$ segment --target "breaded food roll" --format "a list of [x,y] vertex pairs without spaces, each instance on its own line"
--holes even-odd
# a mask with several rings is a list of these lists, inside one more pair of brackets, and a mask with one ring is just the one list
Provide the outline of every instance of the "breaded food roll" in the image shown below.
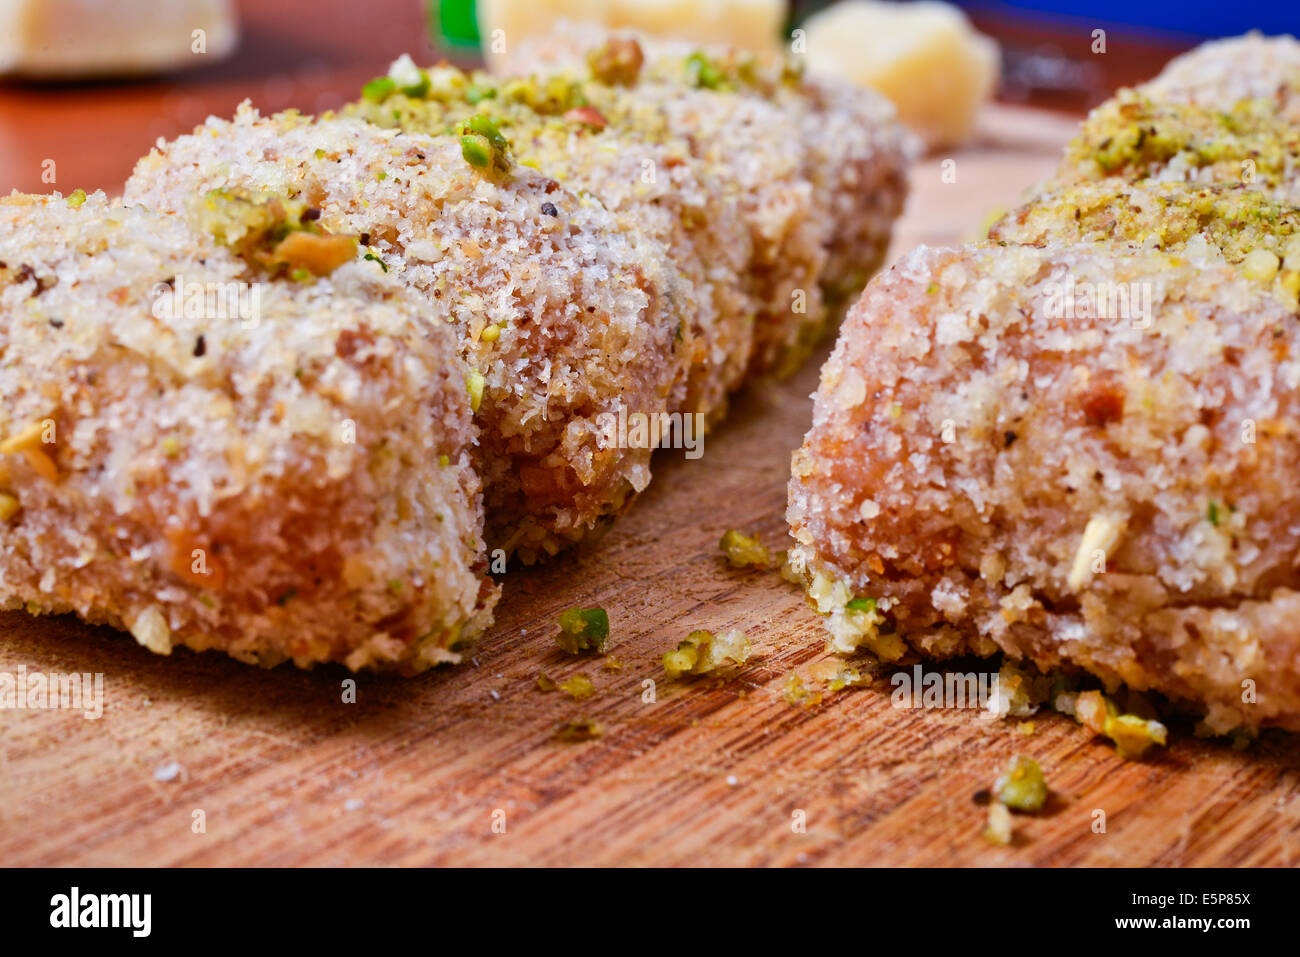
[[529,168],[511,164],[508,146],[490,123],[454,136],[431,137],[344,118],[313,119],[292,113],[263,118],[245,104],[231,123],[215,119],[142,158],[126,187],[126,201],[182,212],[213,190],[269,190],[303,200],[320,211],[319,223],[334,232],[358,235],[365,249],[365,268],[388,273],[423,294],[422,327],[451,326],[470,369],[467,386],[480,430],[475,458],[484,483],[489,547],[518,551],[526,561],[575,541],[626,506],[649,483],[651,450],[610,444],[602,416],[623,410],[655,415],[664,410],[686,367],[673,301],[679,290],[676,270],[660,244],[618,223],[607,209]]
[[259,665],[333,663],[416,672],[457,655],[487,625],[498,592],[486,575],[479,482],[469,462],[473,433],[461,363],[450,331],[423,328],[419,299],[356,256],[355,240],[327,236],[308,222],[281,220],[274,244],[255,250],[253,217],[226,220],[232,235],[248,239],[239,257],[175,218],[78,194],[71,198],[13,195],[0,201],[0,553],[0,602],[36,613],[67,613],[126,629],[146,648],[165,655],[176,645],[218,650]]
[[894,661],[911,650],[935,657],[1001,652],[1045,669],[1084,669],[1108,682],[1157,692],[1202,711],[1211,729],[1300,727],[1300,578],[1295,559],[1300,550],[1300,327],[1267,286],[1245,278],[1220,258],[1088,245],[917,248],[873,282],[849,315],[816,396],[813,426],[793,460],[788,516],[796,542],[791,561],[808,576],[810,598],[826,618],[835,649],[865,648]]
[[906,195],[905,165],[919,150],[919,143],[898,123],[893,106],[882,96],[835,79],[806,77],[799,57],[775,57],[723,47],[704,47],[579,24],[560,24],[550,34],[515,45],[505,72],[538,75],[598,73],[619,57],[609,51],[635,40],[645,59],[633,95],[667,115],[672,129],[695,144],[697,154],[716,166],[738,190],[737,200],[754,237],[757,314],[752,372],[792,371],[881,263]]
[[613,212],[621,228],[663,244],[679,276],[670,305],[676,314],[688,366],[686,375],[672,396],[671,411],[699,412],[714,419],[724,411],[727,394],[740,385],[752,347],[755,306],[750,275],[753,242],[734,199],[743,193],[718,167],[696,159],[693,143],[676,133],[667,115],[633,91],[641,61],[640,48],[632,40],[609,61],[601,78],[573,75],[501,79],[482,73],[468,74],[446,65],[421,72],[407,57],[394,64],[389,75],[369,84],[362,98],[346,110],[380,126],[437,135],[477,116],[491,118],[508,141],[516,161],[559,181],[569,190],[592,197]]

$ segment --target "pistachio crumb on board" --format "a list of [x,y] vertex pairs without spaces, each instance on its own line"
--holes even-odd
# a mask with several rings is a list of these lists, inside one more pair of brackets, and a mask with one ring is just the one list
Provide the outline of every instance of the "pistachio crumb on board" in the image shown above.
[[556,642],[559,647],[570,654],[576,655],[586,652],[604,653],[609,634],[609,621],[607,613],[604,608],[571,608],[561,613],[558,619],[560,630],[556,637]]
[[705,630],[694,630],[674,650],[663,654],[664,669],[669,679],[675,679],[687,675],[701,675],[713,672],[727,665],[743,666],[749,659],[751,652],[750,642],[743,631],[731,630],[718,634]]

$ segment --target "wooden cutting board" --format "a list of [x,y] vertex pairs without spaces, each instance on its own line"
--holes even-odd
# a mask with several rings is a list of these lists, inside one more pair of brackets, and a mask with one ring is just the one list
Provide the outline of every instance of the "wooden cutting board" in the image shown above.
[[[0,615],[0,671],[103,672],[106,710],[98,721],[59,711],[0,712],[0,862],[7,864],[380,864],[1291,865],[1300,861],[1300,749],[1296,736],[1268,733],[1247,752],[1196,739],[1177,726],[1169,749],[1142,763],[1126,762],[1067,717],[1040,714],[1028,735],[1016,723],[983,720],[971,711],[895,710],[886,683],[846,691],[804,708],[783,696],[788,676],[826,657],[818,621],[796,590],[773,573],[731,571],[720,561],[717,540],[728,527],[756,532],[775,549],[785,546],[784,505],[790,453],[802,440],[823,354],[792,381],[740,395],[729,421],[707,437],[702,460],[661,451],[652,488],[598,544],[540,569],[510,569],[496,625],[469,663],[411,680],[358,676],[355,703],[344,703],[342,669],[260,671],[214,655],[153,656],[125,637],[70,620]],[[920,164],[894,249],[959,241],[1051,168],[1074,124],[1053,115],[1003,107],[991,110],[973,147]],[[1015,845],[995,848],[980,838],[986,812],[973,799],[1017,753],[1039,760],[1055,795],[1043,816],[1018,818]],[[660,656],[694,628],[746,630],[756,655],[734,678],[664,681]],[[574,605],[606,607],[619,671],[563,654],[554,644],[556,614]],[[560,681],[585,673],[598,690],[583,703],[535,689],[542,671]],[[594,717],[606,727],[603,738],[575,745],[552,739],[558,721]],[[955,183],[943,178],[945,158],[955,159]]]

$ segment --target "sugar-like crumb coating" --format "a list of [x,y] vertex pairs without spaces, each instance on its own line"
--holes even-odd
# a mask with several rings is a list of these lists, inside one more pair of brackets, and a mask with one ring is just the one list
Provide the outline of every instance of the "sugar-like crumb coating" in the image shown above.
[[232,121],[211,119],[192,134],[162,145],[140,161],[126,188],[125,200],[182,212],[192,198],[218,187],[254,188],[301,198],[322,210],[320,222],[334,231],[362,236],[375,271],[384,269],[423,295],[422,324],[450,324],[473,376],[479,440],[474,454],[485,488],[488,545],[518,551],[527,559],[578,539],[621,510],[650,482],[650,449],[621,448],[606,442],[600,416],[624,410],[652,414],[665,410],[682,369],[677,320],[671,309],[678,275],[660,243],[619,225],[609,211],[536,171],[517,167],[508,178],[489,179],[466,162],[455,139],[380,128],[350,117],[314,119],[291,113],[264,118],[245,104]]
[[878,94],[835,79],[805,76],[800,59],[654,38],[582,24],[560,24],[548,35],[527,38],[506,59],[506,73],[543,75],[599,70],[601,51],[611,42],[636,40],[645,59],[632,96],[657,106],[672,131],[692,143],[696,155],[733,189],[732,196],[751,234],[754,258],[750,270],[756,309],[754,342],[749,371],[787,373],[796,368],[880,264],[907,193],[905,168],[920,146],[898,121],[892,104]]
[[[1294,312],[1212,252],[1194,258],[1147,250],[1054,244],[914,250],[872,283],[850,314],[823,374],[811,431],[793,461],[789,518],[797,544],[791,558],[810,578],[810,593],[841,650],[863,645],[890,659],[909,647],[934,657],[1002,652],[1045,668],[1075,667],[1139,690],[1154,690],[1203,710],[1211,728],[1300,727],[1300,579],[1293,560],[1300,548],[1300,501],[1293,478],[1300,463],[1300,332]],[[873,607],[850,607],[851,600],[870,597]]]
[[419,298],[363,261],[345,263],[319,279],[269,278],[176,217],[108,204],[101,193],[84,200],[14,195],[0,201],[0,481],[0,602],[37,613],[71,613],[126,629],[150,650],[165,654],[179,644],[262,664],[331,662],[412,672],[451,659],[486,626],[498,592],[486,574],[479,482],[469,460],[474,432],[464,388],[464,368],[449,330],[424,330]]

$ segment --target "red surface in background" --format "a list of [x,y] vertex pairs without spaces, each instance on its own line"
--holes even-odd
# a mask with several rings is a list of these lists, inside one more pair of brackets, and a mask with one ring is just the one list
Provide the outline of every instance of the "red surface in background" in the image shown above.
[[[148,151],[158,137],[170,138],[193,128],[211,114],[229,116],[245,97],[266,113],[294,106],[310,113],[336,107],[357,95],[361,85],[405,51],[423,63],[438,58],[428,38],[423,0],[368,0],[362,3],[294,0],[241,0],[242,34],[239,49],[231,59],[151,79],[87,84],[0,84],[0,195],[12,188],[33,192],[103,189],[118,192],[138,157]],[[1069,27],[1040,28],[979,19],[980,28],[1022,51],[1051,50],[1087,64],[1088,88],[1053,92],[1043,90],[1007,91],[1016,101],[1079,112],[1098,101],[1117,85],[1136,82],[1155,73],[1176,48],[1124,41],[1112,35],[1106,56],[1091,55],[1088,31]],[[41,181],[47,159],[55,161],[55,182]]]

